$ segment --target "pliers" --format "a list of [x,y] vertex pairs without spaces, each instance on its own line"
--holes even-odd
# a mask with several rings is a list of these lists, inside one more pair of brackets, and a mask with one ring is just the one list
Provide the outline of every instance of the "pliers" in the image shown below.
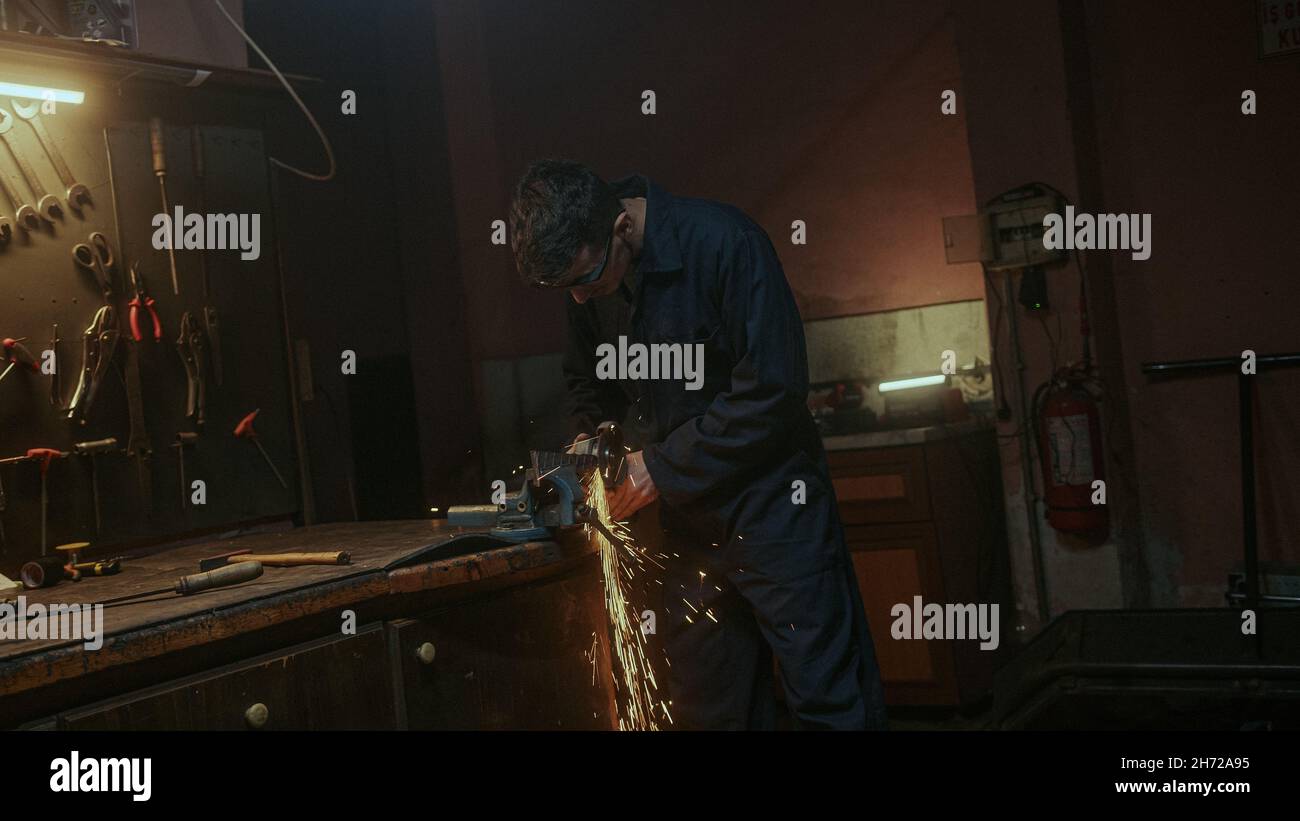
[[79,382],[69,406],[68,420],[80,419],[81,423],[85,424],[87,414],[115,352],[120,336],[117,326],[115,309],[110,305],[105,305],[96,312],[91,323],[83,332],[83,362]]
[[205,338],[192,314],[188,311],[183,313],[180,322],[180,330],[176,344],[187,374],[187,389],[186,416],[194,420],[195,425],[203,426],[205,422],[206,390],[205,376],[207,365]]
[[159,341],[162,337],[162,327],[160,319],[154,307],[155,301],[152,297],[148,296],[143,284],[143,280],[138,271],[138,262],[130,265],[129,274],[130,280],[134,295],[129,302],[129,319],[133,341],[140,342],[144,338],[141,332],[138,319],[141,310],[147,310],[152,320],[154,341]]

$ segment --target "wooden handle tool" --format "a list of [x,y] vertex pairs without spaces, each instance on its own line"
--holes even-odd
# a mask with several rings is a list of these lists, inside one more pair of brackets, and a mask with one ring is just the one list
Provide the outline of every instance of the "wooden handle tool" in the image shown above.
[[346,551],[314,552],[296,552],[276,554],[253,554],[246,551],[241,551],[209,558],[200,561],[200,570],[206,570],[234,563],[256,561],[265,566],[283,567],[313,565],[350,565],[350,554]]

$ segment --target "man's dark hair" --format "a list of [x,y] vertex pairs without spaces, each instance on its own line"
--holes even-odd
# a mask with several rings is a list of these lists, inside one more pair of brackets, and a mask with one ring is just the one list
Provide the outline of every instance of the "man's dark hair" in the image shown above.
[[613,223],[622,207],[611,186],[584,165],[573,161],[550,159],[534,163],[517,184],[511,208],[511,240],[517,268],[524,281],[530,283],[552,283],[564,278],[580,249],[585,245],[604,246],[609,238]]

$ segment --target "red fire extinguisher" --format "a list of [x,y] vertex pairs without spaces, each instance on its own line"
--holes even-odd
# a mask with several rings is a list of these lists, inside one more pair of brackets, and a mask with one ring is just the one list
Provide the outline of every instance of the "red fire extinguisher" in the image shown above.
[[1035,401],[1038,441],[1047,518],[1052,527],[1062,532],[1096,534],[1108,531],[1109,517],[1105,504],[1095,502],[1094,498],[1104,500],[1104,485],[1101,494],[1095,483],[1104,480],[1104,454],[1098,405],[1088,386],[1093,380],[1084,368],[1063,368],[1038,390]]

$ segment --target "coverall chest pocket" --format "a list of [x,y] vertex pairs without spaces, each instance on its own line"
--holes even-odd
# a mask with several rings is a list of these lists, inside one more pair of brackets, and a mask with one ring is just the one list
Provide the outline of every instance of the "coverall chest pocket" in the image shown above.
[[680,342],[683,365],[683,379],[672,381],[672,396],[669,404],[672,418],[670,428],[674,428],[691,418],[703,415],[717,396],[730,390],[733,362],[720,327],[705,337]]

